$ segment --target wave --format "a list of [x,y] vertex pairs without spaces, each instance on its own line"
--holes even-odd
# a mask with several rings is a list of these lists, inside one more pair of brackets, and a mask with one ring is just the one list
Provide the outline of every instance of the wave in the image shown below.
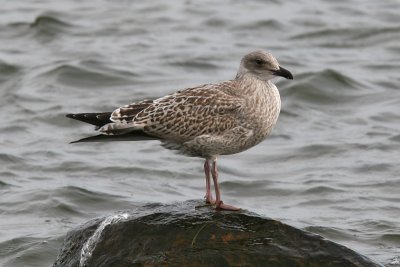
[[77,63],[64,63],[40,74],[39,77],[47,79],[52,78],[61,84],[81,88],[91,88],[106,87],[126,85],[132,85],[132,78],[137,76],[136,74],[128,71],[107,67],[102,63],[95,61],[81,61]]
[[291,36],[289,39],[293,41],[302,41],[313,42],[314,45],[318,45],[324,47],[338,48],[371,46],[380,45],[384,42],[391,42],[389,41],[397,42],[400,35],[400,27],[386,27],[374,28],[344,28],[334,29],[330,28],[302,33]]
[[294,84],[286,86],[282,92],[283,98],[288,98],[295,99],[296,102],[309,103],[313,103],[321,105],[333,105],[346,103],[355,101],[353,100],[360,96],[360,92],[364,86],[359,82],[333,69],[327,69],[322,71],[313,73],[306,73],[296,76]]
[[35,21],[29,24],[32,28],[49,29],[53,30],[54,29],[61,30],[59,29],[64,28],[71,27],[72,25],[59,19],[54,16],[50,15],[41,15],[37,17],[33,20]]
[[355,240],[355,237],[350,233],[341,229],[333,227],[317,226],[309,226],[304,228],[304,229],[313,233],[319,234],[327,238],[334,240]]
[[7,63],[4,61],[0,60],[0,82],[4,79],[2,78],[6,78],[5,76],[13,75],[13,74],[17,73],[20,69],[20,67],[19,66]]
[[21,163],[25,160],[23,158],[15,156],[5,153],[0,153],[0,162],[5,163]]
[[274,19],[266,19],[262,20],[258,20],[250,23],[238,25],[231,29],[234,31],[241,30],[260,30],[264,31],[267,29],[272,30],[270,29],[276,30],[280,30],[284,28],[284,25],[278,21]]
[[175,66],[183,68],[185,68],[185,70],[192,69],[194,70],[199,69],[207,71],[211,71],[219,69],[219,66],[209,62],[210,61],[204,58],[193,58],[191,59],[180,61],[170,61],[168,64],[171,66]]
[[333,194],[345,192],[345,190],[328,186],[313,186],[315,187],[311,187],[299,193],[301,195],[307,195],[328,194],[333,193]]
[[48,13],[37,16],[32,22],[14,22],[7,25],[2,29],[7,32],[10,37],[25,36],[32,36],[37,39],[41,41],[50,41],[60,36],[70,32],[74,26],[70,23],[58,18],[62,15],[58,14],[52,14]]

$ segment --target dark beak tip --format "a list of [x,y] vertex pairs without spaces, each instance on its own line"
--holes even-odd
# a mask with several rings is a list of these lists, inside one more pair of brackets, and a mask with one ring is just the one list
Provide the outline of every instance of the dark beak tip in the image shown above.
[[288,70],[282,67],[280,67],[276,72],[275,70],[275,75],[283,77],[287,79],[293,80],[294,77],[293,77],[292,73],[288,71]]

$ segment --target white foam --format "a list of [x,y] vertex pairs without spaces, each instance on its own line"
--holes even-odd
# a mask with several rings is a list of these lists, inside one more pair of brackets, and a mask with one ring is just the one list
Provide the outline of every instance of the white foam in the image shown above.
[[107,217],[103,221],[96,230],[93,234],[85,243],[82,248],[81,252],[80,263],[79,267],[83,267],[87,266],[86,264],[87,260],[91,258],[93,250],[95,249],[97,243],[101,236],[102,232],[106,226],[114,223],[118,223],[119,222],[127,219],[129,215],[126,213],[122,213],[124,214],[119,214]]

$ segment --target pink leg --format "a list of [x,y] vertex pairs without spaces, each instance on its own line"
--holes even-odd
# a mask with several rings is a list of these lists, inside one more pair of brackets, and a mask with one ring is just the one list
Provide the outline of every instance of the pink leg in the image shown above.
[[211,190],[210,175],[210,160],[206,159],[204,166],[205,175],[206,179],[206,196],[205,194],[206,203],[210,204],[214,204],[215,202],[212,196]]
[[222,200],[221,199],[218,181],[218,175],[217,164],[216,160],[217,159],[213,160],[211,173],[213,178],[214,188],[215,186],[216,199],[215,204],[216,202],[216,209],[219,210],[226,210],[237,211],[241,209],[230,205],[224,204]]

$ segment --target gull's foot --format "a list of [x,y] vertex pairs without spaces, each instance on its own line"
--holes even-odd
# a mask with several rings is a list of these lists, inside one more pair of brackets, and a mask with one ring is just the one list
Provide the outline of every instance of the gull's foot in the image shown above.
[[209,197],[205,196],[204,199],[205,197],[205,202],[207,202],[203,205],[201,205],[195,206],[196,209],[199,208],[214,206],[215,204],[215,200],[211,197]]
[[216,203],[214,199],[211,197],[209,197],[205,196],[206,204],[214,205]]
[[216,206],[216,210],[223,210],[234,211],[238,211],[242,209],[229,205],[225,204],[224,205],[223,201],[220,201]]

